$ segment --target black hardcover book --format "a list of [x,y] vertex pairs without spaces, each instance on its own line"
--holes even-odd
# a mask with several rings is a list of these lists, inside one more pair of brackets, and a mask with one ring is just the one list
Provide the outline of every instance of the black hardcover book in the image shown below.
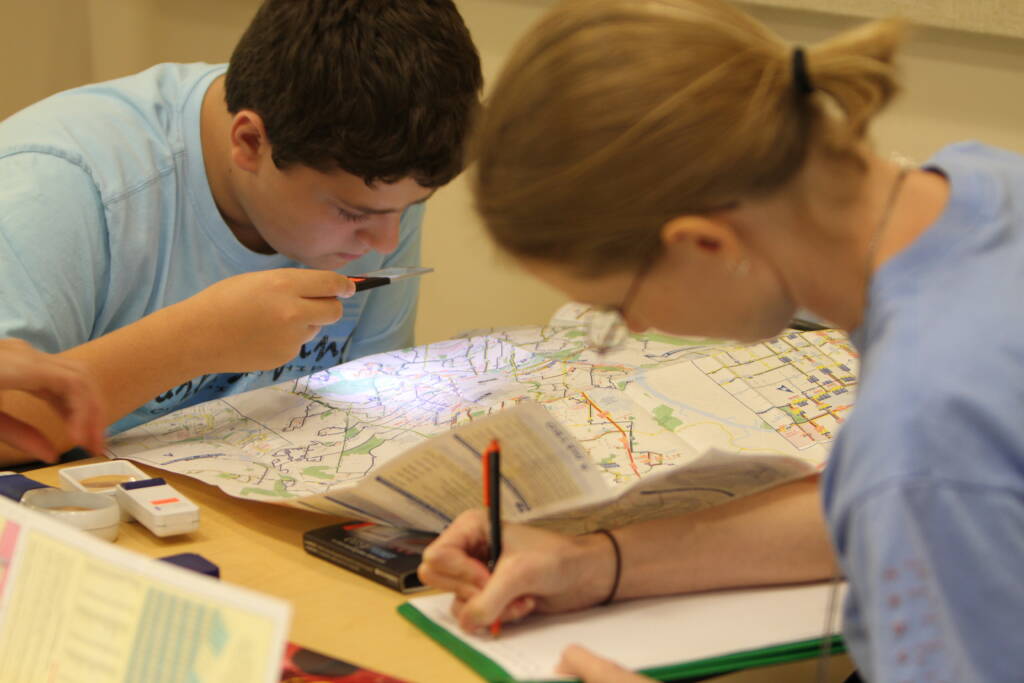
[[323,527],[305,532],[303,538],[305,550],[313,555],[355,572],[395,590],[407,593],[425,588],[416,573],[423,549],[438,535],[432,533],[363,522],[350,522]]

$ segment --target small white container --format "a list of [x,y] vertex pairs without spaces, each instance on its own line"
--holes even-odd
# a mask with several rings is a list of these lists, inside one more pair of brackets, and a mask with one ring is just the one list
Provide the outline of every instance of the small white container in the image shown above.
[[27,507],[46,514],[63,522],[89,532],[105,540],[114,541],[118,535],[120,520],[120,510],[118,504],[108,496],[94,493],[87,493],[76,491],[68,491],[52,488],[27,490],[20,502]]
[[123,511],[128,511],[133,518],[157,536],[163,537],[194,532],[199,528],[200,512],[198,506],[165,482],[164,478],[153,478],[143,481],[118,484],[116,491],[116,497]]
[[[66,490],[100,494],[108,496],[117,503],[115,492],[117,484],[133,481],[138,481],[150,478],[150,476],[130,462],[123,460],[112,460],[110,461],[63,468],[59,472],[61,487]],[[122,508],[120,514],[121,521],[129,521],[133,519],[129,512]]]

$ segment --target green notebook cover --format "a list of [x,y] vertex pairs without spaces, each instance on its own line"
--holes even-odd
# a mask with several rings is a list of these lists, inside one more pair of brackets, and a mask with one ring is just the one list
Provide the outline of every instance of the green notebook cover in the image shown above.
[[[830,654],[840,654],[846,651],[841,636],[832,636],[831,644],[819,638],[791,643],[644,670],[639,672],[661,681],[675,681],[688,678],[723,674],[744,669],[812,658],[819,655],[827,647]],[[446,629],[438,625],[413,605],[405,603],[397,607],[400,614],[468,665],[486,680],[495,683],[527,683],[520,679],[515,679],[499,665]],[[533,680],[528,683],[544,683],[544,681]]]

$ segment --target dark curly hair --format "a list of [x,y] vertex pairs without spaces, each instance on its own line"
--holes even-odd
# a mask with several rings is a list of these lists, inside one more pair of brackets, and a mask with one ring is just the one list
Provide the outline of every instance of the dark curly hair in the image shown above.
[[273,160],[280,169],[299,163],[322,171],[345,170],[370,184],[376,181],[393,182],[409,176],[425,187],[440,187],[462,170],[464,140],[478,107],[482,79],[479,58],[465,24],[451,0],[265,0],[231,55],[225,83],[227,107],[232,114],[247,108],[261,115],[273,150]]

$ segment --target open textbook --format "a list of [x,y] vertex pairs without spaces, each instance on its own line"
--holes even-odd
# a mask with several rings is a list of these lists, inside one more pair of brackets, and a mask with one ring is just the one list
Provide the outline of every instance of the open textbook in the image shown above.
[[110,440],[107,453],[199,478],[235,496],[311,508],[334,514],[437,530],[462,509],[480,504],[479,465],[473,454],[493,432],[502,435],[506,513],[510,519],[543,520],[568,531],[620,524],[644,517],[706,507],[796,477],[823,466],[828,445],[853,402],[857,354],[839,331],[791,332],[757,344],[739,345],[647,334],[633,335],[621,349],[602,357],[586,349],[585,307],[571,305],[559,311],[548,326],[493,332],[362,358],[307,377],[186,408],[123,433]]

